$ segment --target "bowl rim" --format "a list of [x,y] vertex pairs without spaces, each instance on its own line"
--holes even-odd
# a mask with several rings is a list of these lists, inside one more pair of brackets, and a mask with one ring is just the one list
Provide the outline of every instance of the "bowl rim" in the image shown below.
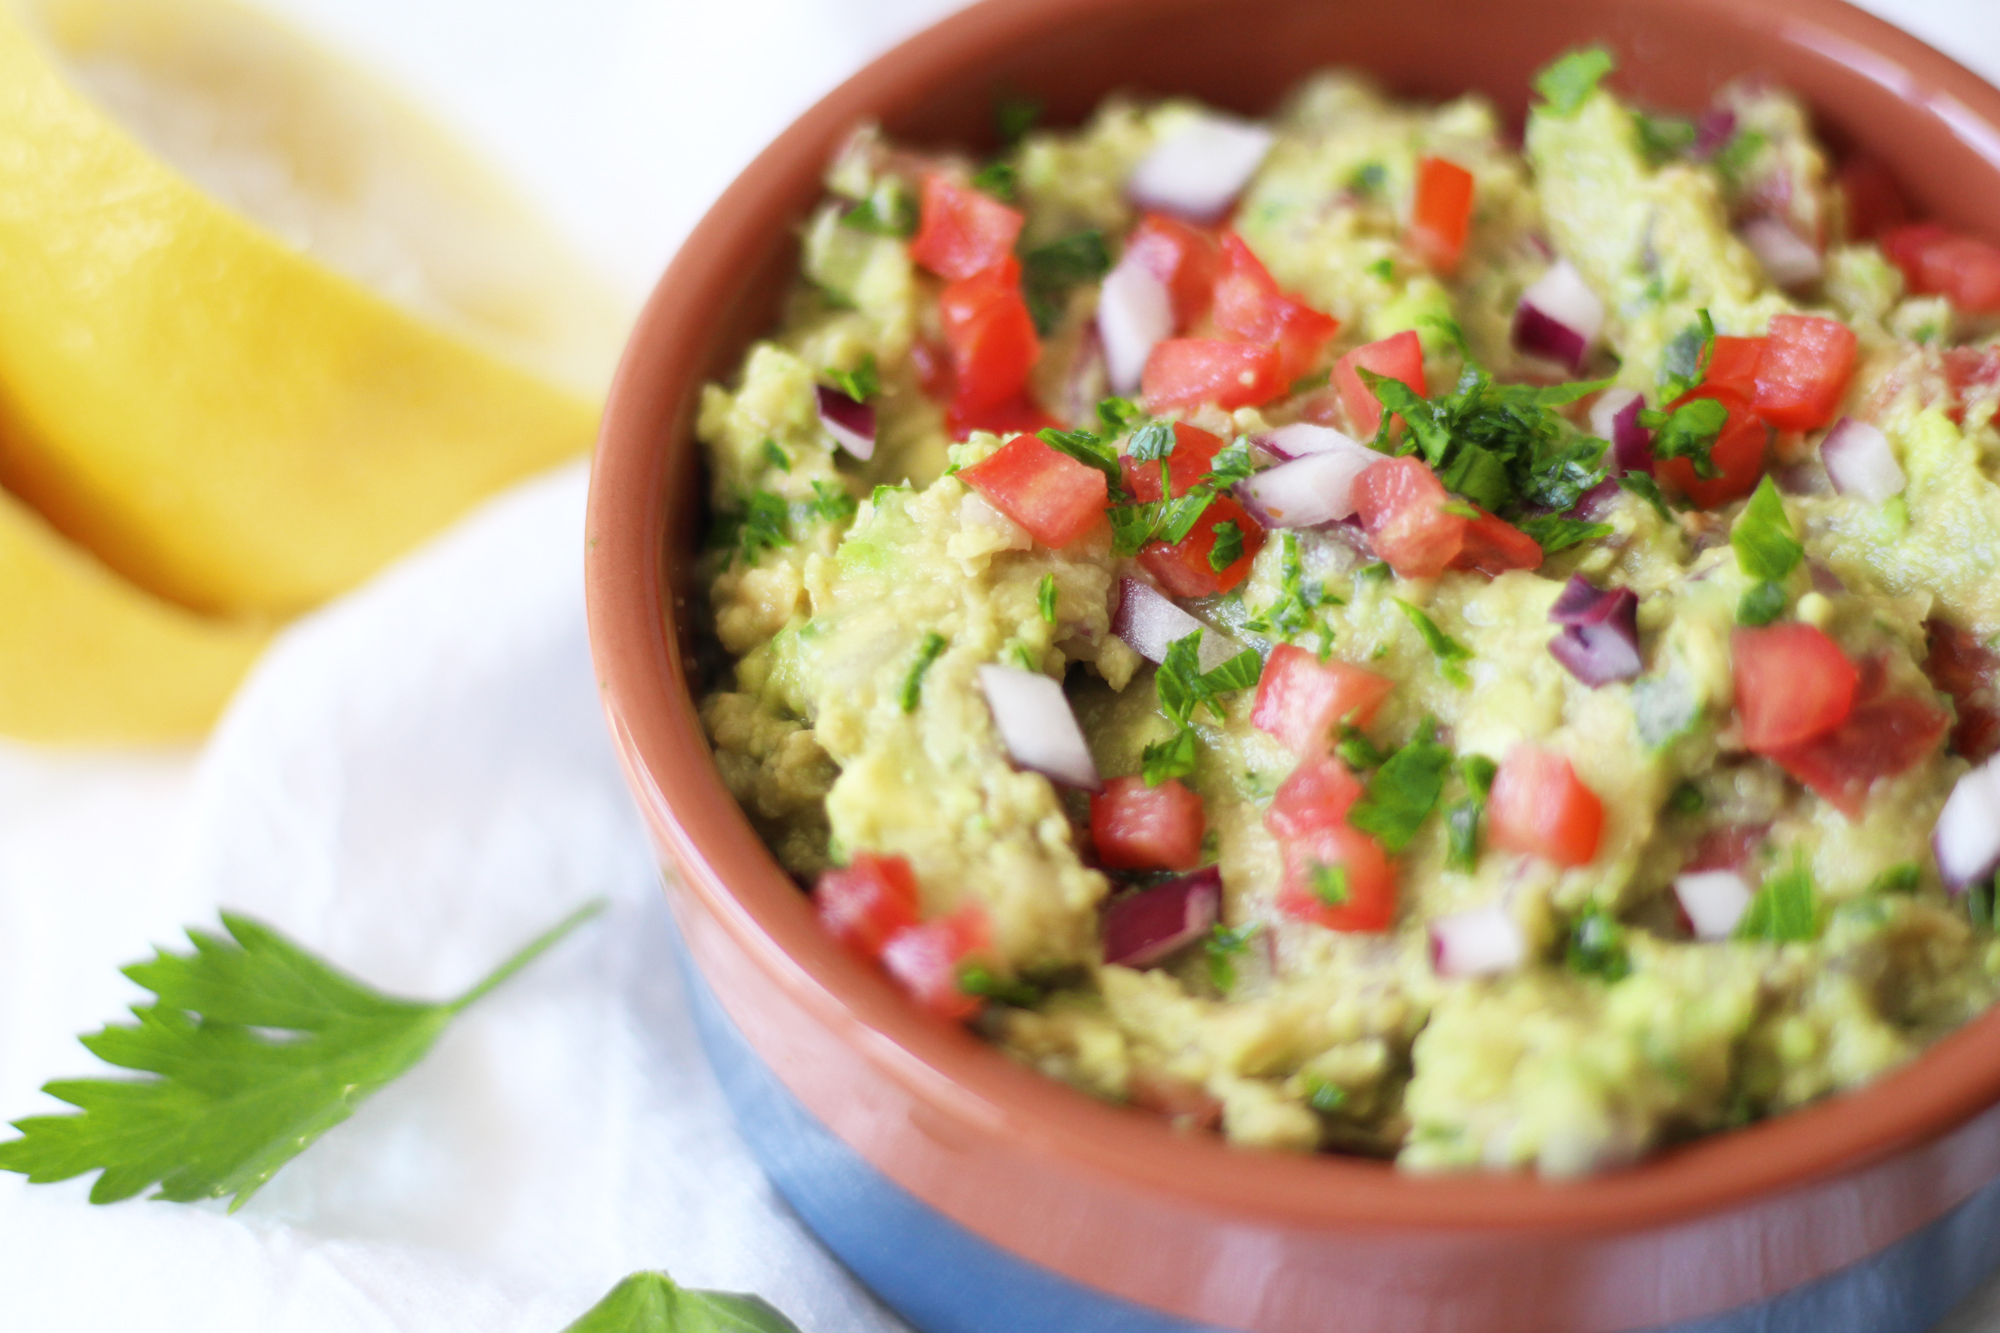
[[[643,307],[612,384],[593,465],[586,523],[586,598],[590,640],[605,708],[629,781],[690,893],[769,980],[929,1109],[970,1131],[1002,1134],[1011,1146],[1221,1217],[1318,1229],[1574,1235],[1662,1227],[1859,1170],[1949,1133],[2000,1100],[2000,1006],[1993,1007],[1874,1082],[1742,1129],[1713,1134],[1580,1181],[1550,1182],[1518,1172],[1416,1175],[1368,1158],[1241,1151],[1214,1135],[1185,1136],[1153,1116],[1103,1103],[1016,1062],[968,1032],[925,1015],[821,931],[803,896],[759,839],[717,771],[672,629],[677,601],[669,575],[666,492],[670,436],[692,449],[691,408],[702,367],[675,375],[701,341],[698,327],[765,243],[738,219],[770,210],[804,173],[814,180],[848,127],[915,104],[912,70],[966,68],[997,41],[1023,41],[1046,29],[1153,7],[1149,0],[984,0],[923,30],[869,63],[801,115],[744,169],[689,233]],[[1917,38],[1840,0],[1680,0],[1763,28],[1928,109],[2000,172],[2000,91]],[[1676,0],[1637,0],[1635,7],[1674,9]]]

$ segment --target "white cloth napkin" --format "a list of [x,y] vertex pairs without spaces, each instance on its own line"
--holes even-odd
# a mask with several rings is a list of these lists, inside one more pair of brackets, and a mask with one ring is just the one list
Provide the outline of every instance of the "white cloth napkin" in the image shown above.
[[[584,639],[581,594],[582,467],[571,467],[506,495],[372,584],[286,633],[201,752],[74,757],[0,746],[0,1118],[62,1110],[36,1090],[46,1079],[107,1073],[75,1041],[144,996],[116,971],[226,907],[261,917],[375,985],[420,998],[447,997],[584,898],[608,896],[610,911],[459,1020],[425,1062],[294,1162],[242,1211],[155,1202],[88,1205],[88,1180],[38,1187],[0,1172],[0,1327],[60,1333],[122,1329],[254,1333],[555,1333],[631,1269],[664,1266],[689,1285],[760,1292],[811,1333],[869,1333],[902,1327],[820,1250],[769,1188],[737,1138],[689,1024],[651,856],[606,743]],[[640,289],[717,191],[766,139],[862,61],[951,6],[946,0],[493,0],[473,19],[461,0],[285,0],[277,6],[344,43],[439,107],[536,191],[598,257]],[[2000,77],[2000,7],[1989,0],[1867,0],[1989,76]],[[2000,1328],[2000,1285],[1990,1285],[1947,1323],[1947,1333]]]

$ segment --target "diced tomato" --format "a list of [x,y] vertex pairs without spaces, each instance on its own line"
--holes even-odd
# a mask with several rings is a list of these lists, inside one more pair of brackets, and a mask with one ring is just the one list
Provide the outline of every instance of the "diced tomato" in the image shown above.
[[1417,458],[1406,456],[1372,464],[1356,478],[1351,494],[1358,515],[1376,553],[1404,578],[1435,577],[1451,566],[1464,548],[1468,520],[1446,508],[1452,501],[1433,472]]
[[1768,837],[1769,824],[1729,825],[1707,833],[1696,843],[1682,869],[1687,872],[1721,869],[1737,869],[1746,863]]
[[1308,753],[1279,787],[1262,819],[1268,830],[1279,839],[1292,838],[1344,824],[1346,813],[1364,793],[1365,787],[1343,762],[1329,754]]
[[969,904],[948,915],[902,929],[891,936],[881,951],[881,961],[885,969],[923,1008],[945,1019],[962,1020],[977,1014],[984,1004],[979,997],[965,993],[960,984],[961,969],[971,960],[991,949],[990,927],[983,909]]
[[1965,410],[1978,400],[2000,395],[2000,347],[1956,347],[1943,350],[1942,358],[1946,381],[1950,391],[1950,400],[1945,409],[1955,424],[1963,424]]
[[918,885],[913,871],[904,857],[857,851],[846,866],[822,872],[812,893],[820,923],[834,938],[871,962],[878,958],[886,941],[898,931],[917,923],[920,905]]
[[1414,203],[1408,241],[1434,271],[1448,275],[1456,270],[1463,253],[1471,219],[1474,183],[1472,175],[1462,167],[1442,158],[1427,156],[1419,159]]
[[1281,840],[1284,873],[1277,899],[1279,909],[1293,918],[1345,932],[1376,932],[1388,929],[1394,920],[1396,899],[1395,872],[1381,846],[1368,836],[1343,824]]
[[948,399],[953,395],[954,383],[950,349],[938,340],[923,335],[913,339],[910,351],[910,358],[921,389],[931,399]]
[[1561,754],[1522,743],[1509,751],[1494,777],[1486,811],[1489,841],[1496,848],[1534,855],[1564,867],[1582,866],[1594,859],[1600,840],[1604,814],[1601,799],[1577,777],[1569,760]]
[[[1211,470],[1215,456],[1224,448],[1224,441],[1213,434],[1184,422],[1174,424],[1175,445],[1167,460],[1170,486],[1174,497],[1184,496]],[[1142,463],[1127,456],[1120,459],[1125,488],[1140,501],[1149,503],[1163,498],[1158,461]]]
[[1746,400],[1754,398],[1759,368],[1768,342],[1767,338],[1718,335],[1714,340],[1709,363],[1703,379],[1704,385],[1727,391]]
[[1150,788],[1140,776],[1108,779],[1102,791],[1090,797],[1090,830],[1099,859],[1106,868],[1122,870],[1188,870],[1200,865],[1206,818],[1201,798],[1177,779],[1170,779]]
[[1263,404],[1283,395],[1291,383],[1281,372],[1281,356],[1275,347],[1216,339],[1182,338],[1162,341],[1154,347],[1143,370],[1141,396],[1144,407],[1152,414],[1213,404],[1226,410]]
[[1842,164],[1836,175],[1836,187],[1844,197],[1847,239],[1857,242],[1871,240],[1907,222],[1907,208],[1892,174],[1884,163],[1872,157],[1858,156]]
[[1855,333],[1843,322],[1816,316],[1780,314],[1771,318],[1769,337],[1756,374],[1753,408],[1767,422],[1784,430],[1815,430],[1832,423],[1853,372],[1858,342]]
[[1023,392],[1040,351],[1040,343],[1020,288],[1020,264],[1010,256],[989,268],[946,286],[939,298],[944,335],[952,353],[955,388],[952,410],[963,419],[971,419],[1013,399]]
[[1701,508],[1713,508],[1751,494],[1762,476],[1771,429],[1740,396],[1706,384],[1671,404],[1675,408],[1694,398],[1712,398],[1727,407],[1728,417],[1709,454],[1720,475],[1709,480],[1698,477],[1689,458],[1661,459],[1654,464],[1654,475],[1683,493]]
[[1935,619],[1928,622],[1929,646],[1923,670],[1936,687],[1952,698],[1957,716],[1949,739],[1953,750],[1976,765],[2000,750],[2000,696],[1993,687],[2000,676],[2000,656],[1976,637],[1944,621]]
[[962,441],[975,431],[985,431],[995,434],[1035,433],[1046,428],[1064,428],[1066,424],[1024,393],[1007,401],[975,413],[961,414],[959,406],[955,401],[946,412],[947,431],[952,439]]
[[[1139,550],[1138,561],[1170,595],[1186,598],[1212,596],[1227,592],[1248,577],[1252,562],[1266,539],[1265,531],[1233,498],[1218,496],[1211,500],[1184,539],[1171,545],[1161,540],[1150,541]],[[1223,523],[1235,523],[1242,540],[1241,554],[1218,572],[1210,562],[1217,543],[1216,528]]]
[[1216,328],[1245,341],[1275,345],[1280,353],[1280,373],[1289,383],[1310,371],[1324,346],[1339,329],[1338,321],[1311,308],[1298,298],[1282,293],[1263,264],[1235,232],[1224,232],[1220,241],[1224,264],[1214,290],[1213,317]]
[[1307,649],[1283,643],[1272,650],[1260,679],[1252,715],[1253,724],[1304,757],[1330,751],[1336,725],[1344,721],[1364,727],[1394,686],[1393,680],[1340,660],[1320,661]]
[[909,245],[912,260],[949,281],[966,279],[1009,258],[1025,220],[1022,213],[977,190],[942,173],[925,177],[921,194],[919,229]]
[[1481,509],[1478,518],[1466,521],[1461,551],[1452,561],[1452,568],[1476,570],[1495,577],[1509,570],[1539,568],[1544,558],[1542,549],[1536,541],[1511,524]]
[[1059,549],[1082,536],[1096,524],[1109,502],[1109,486],[1103,473],[1064,455],[1034,436],[1023,435],[1013,438],[984,459],[961,470],[957,476],[1046,546]]
[[1881,237],[1881,247],[1903,272],[1913,293],[1945,295],[1957,309],[1968,314],[2000,313],[2000,247],[1932,223],[1919,223],[1894,229]]
[[1220,263],[1219,251],[1214,237],[1206,231],[1163,215],[1147,213],[1127,239],[1126,255],[1136,255],[1147,271],[1166,285],[1170,293],[1176,332],[1188,330],[1208,312]]
[[1745,748],[1765,754],[1823,736],[1845,721],[1853,710],[1861,672],[1822,631],[1807,623],[1793,622],[1759,628],[1739,627],[1730,633],[1736,703]]
[[1859,817],[1872,783],[1879,778],[1892,777],[1909,769],[1936,748],[1952,719],[1944,711],[1905,695],[1871,701],[1854,708],[1847,718],[1831,730],[1801,744],[1767,751],[1768,757],[1851,819]]
[[1384,377],[1401,381],[1419,396],[1427,396],[1421,340],[1415,331],[1406,331],[1355,349],[1339,358],[1332,373],[1332,380],[1357,435],[1364,440],[1373,438],[1379,430],[1382,413],[1381,402],[1356,371],[1362,368]]

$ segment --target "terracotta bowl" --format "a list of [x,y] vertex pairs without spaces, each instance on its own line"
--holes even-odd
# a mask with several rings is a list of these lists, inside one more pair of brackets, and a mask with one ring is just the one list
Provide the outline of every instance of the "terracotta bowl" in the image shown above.
[[1918,210],[1993,238],[2000,223],[2000,92],[1909,36],[1831,0],[991,0],[897,47],[802,116],[731,186],[682,248],[643,313],[611,394],[591,492],[587,570],[590,631],[611,729],[662,856],[706,1034],[746,1133],[786,1195],[843,1259],[911,1320],[929,1331],[1057,1329],[1595,1333],[1698,1321],[1696,1328],[1924,1329],[2000,1259],[2000,1023],[1993,1012],[1869,1088],[1579,1184],[1491,1174],[1414,1179],[1376,1161],[1249,1152],[1083,1096],[1016,1064],[960,1029],[928,1019],[821,933],[804,898],[764,849],[718,777],[690,692],[690,563],[705,523],[693,418],[702,383],[732,376],[749,341],[774,325],[823,165],[851,127],[869,117],[917,143],[990,146],[990,106],[1001,91],[1042,97],[1054,123],[1077,123],[1113,89],[1186,93],[1259,114],[1313,68],[1359,65],[1401,93],[1434,98],[1477,89],[1518,118],[1532,72],[1567,45],[1601,39],[1620,54],[1619,85],[1655,106],[1696,108],[1728,78],[1761,73],[1807,97],[1836,147],[1864,146],[1891,162]]

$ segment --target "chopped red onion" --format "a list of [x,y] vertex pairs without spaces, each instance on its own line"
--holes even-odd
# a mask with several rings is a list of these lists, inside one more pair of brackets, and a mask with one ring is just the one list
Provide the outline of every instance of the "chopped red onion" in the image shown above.
[[1933,851],[1942,877],[1948,889],[1956,893],[1992,872],[2000,863],[2000,755],[1960,777],[1937,820],[1932,837]]
[[1837,493],[1855,495],[1872,504],[1880,504],[1903,490],[1908,482],[1885,435],[1877,427],[1850,417],[1842,417],[1831,429],[1821,444],[1820,457],[1832,485]]
[[1526,353],[1560,362],[1575,370],[1581,368],[1604,323],[1605,305],[1568,260],[1558,260],[1544,275],[1524,291],[1517,306],[1511,334],[1515,346]]
[[1000,736],[1015,764],[1068,786],[1094,791],[1101,790],[1102,783],[1085,739],[1061,684],[1049,676],[1008,666],[988,664],[978,667],[979,680]]
[[1842,594],[1847,591],[1845,583],[1831,568],[1816,560],[1808,560],[1807,565],[1812,587],[1816,591],[1829,596]]
[[836,389],[821,384],[817,388],[817,411],[820,422],[841,446],[860,459],[870,459],[874,450],[876,435],[876,413],[872,405],[857,401]]
[[1439,976],[1456,978],[1497,974],[1518,968],[1527,958],[1527,942],[1519,926],[1503,902],[1495,902],[1481,908],[1436,918],[1428,924],[1432,967]]
[[1616,499],[1621,489],[1614,480],[1606,479],[1582,494],[1569,512],[1569,516],[1582,521],[1593,522],[1602,519]]
[[1550,653],[1581,682],[1594,688],[1615,681],[1635,678],[1643,671],[1635,616],[1639,598],[1630,590],[1622,588],[1600,591],[1581,575],[1573,576],[1552,608],[1549,619],[1564,629],[1549,642]]
[[1128,395],[1138,390],[1145,364],[1155,345],[1173,334],[1173,313],[1169,288],[1146,267],[1139,256],[1129,252],[1104,279],[1100,292],[1096,324],[1103,346],[1111,387],[1117,394]]
[[1692,155],[1699,160],[1706,160],[1735,136],[1737,120],[1734,110],[1726,108],[1716,108],[1703,115],[1697,123],[1697,133]]
[[[1328,452],[1339,449],[1368,449],[1364,445],[1332,427],[1301,420],[1248,438],[1249,442],[1280,460],[1289,461],[1311,454]],[[1370,456],[1380,457],[1369,450]]]
[[1273,141],[1273,133],[1260,124],[1209,112],[1193,119],[1155,145],[1127,180],[1126,193],[1136,203],[1197,221],[1212,221],[1226,210],[1260,166]]
[[1739,236],[1756,255],[1773,283],[1783,289],[1793,290],[1809,286],[1819,281],[1825,272],[1820,252],[1799,236],[1783,221],[1773,217],[1763,216],[1749,219],[1739,229]]
[[1695,937],[1706,940],[1726,939],[1732,934],[1754,895],[1740,874],[1727,868],[1681,874],[1674,880],[1674,890],[1680,907]]
[[1143,657],[1157,664],[1164,661],[1170,644],[1198,630],[1204,631],[1197,664],[1208,672],[1244,650],[1237,640],[1208,626],[1178,606],[1171,598],[1145,581],[1128,576],[1119,581],[1118,602],[1111,623],[1112,632]]
[[1219,918],[1222,882],[1218,868],[1211,866],[1110,902],[1104,910],[1101,928],[1105,963],[1134,968],[1147,968],[1206,936]]
[[1383,459],[1382,455],[1334,431],[1326,431],[1334,440],[1324,451],[1308,453],[1248,477],[1236,485],[1235,492],[1250,514],[1267,528],[1306,528],[1343,520],[1356,513],[1352,493],[1356,478]]
[[1590,417],[1592,430],[1596,436],[1611,443],[1610,469],[1614,475],[1636,471],[1650,474],[1654,462],[1651,432],[1640,424],[1639,417],[1646,407],[1643,396],[1629,389],[1615,388],[1603,393],[1592,407]]

